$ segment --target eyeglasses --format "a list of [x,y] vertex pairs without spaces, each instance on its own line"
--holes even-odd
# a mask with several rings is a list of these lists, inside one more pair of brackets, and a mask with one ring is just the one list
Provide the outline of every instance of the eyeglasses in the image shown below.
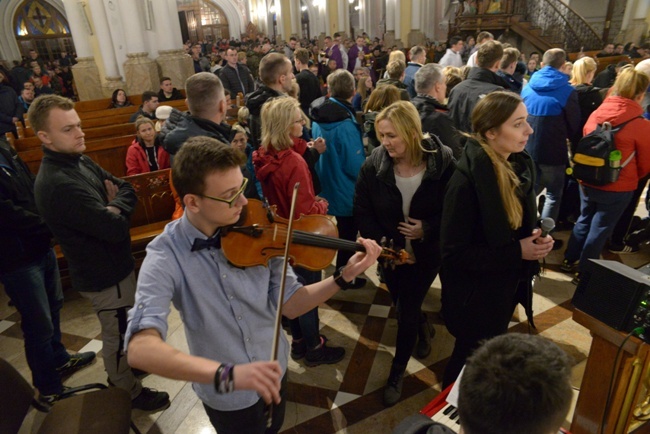
[[294,123],[301,124],[307,123],[306,122],[304,118],[301,118],[301,119],[294,121]]
[[234,195],[232,198],[228,199],[219,198],[206,195],[198,195],[198,196],[220,202],[227,203],[230,209],[232,208],[234,203],[238,200],[245,190],[248,182],[248,178],[244,178],[242,185],[238,191]]

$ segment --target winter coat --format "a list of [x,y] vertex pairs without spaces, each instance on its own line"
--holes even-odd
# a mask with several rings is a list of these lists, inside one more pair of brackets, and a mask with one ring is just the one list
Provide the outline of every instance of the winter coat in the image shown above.
[[[146,145],[136,137],[127,150],[126,161],[126,174],[127,176],[150,172],[150,167],[146,150]],[[154,147],[156,150],[158,170],[166,169],[170,167],[170,157],[168,153],[161,145],[159,137],[156,137]]]
[[250,142],[256,150],[260,146],[261,138],[261,110],[264,103],[269,99],[281,96],[282,94],[264,85],[254,92],[247,96],[246,106],[249,110],[249,125],[251,132]]
[[403,83],[407,86],[407,90],[410,98],[414,98],[417,94],[414,85],[415,75],[422,66],[420,63],[409,62],[406,67],[404,79]]
[[376,84],[376,88],[387,85],[392,85],[398,88],[400,91],[401,100],[409,101],[410,99],[408,92],[407,87],[402,81],[394,79],[388,78],[385,78],[378,80]]
[[16,92],[9,85],[0,84],[0,136],[4,137],[6,132],[13,132],[17,138],[16,131],[13,119],[15,117],[21,120],[23,113],[23,109],[18,99]]
[[459,159],[462,152],[462,143],[464,143],[464,139],[458,132],[448,114],[449,110],[446,106],[429,95],[419,94],[411,101],[418,111],[422,122],[422,132],[438,136],[442,143],[450,148],[453,152],[454,158]]
[[217,124],[209,120],[196,117],[173,108],[169,117],[163,125],[160,132],[160,138],[163,144],[164,149],[173,157],[178,151],[186,140],[192,137],[199,136],[206,136],[214,138],[225,144],[230,144],[231,140],[231,128],[226,124]]
[[572,139],[579,130],[580,122],[580,107],[577,93],[573,87],[569,84],[567,75],[552,67],[546,65],[532,77],[529,83],[523,90],[521,95],[528,111],[528,122],[534,131],[529,137],[526,150],[537,164],[560,166],[567,164],[567,139]]
[[176,100],[180,100],[184,99],[184,98],[182,94],[177,88],[173,88],[172,93],[172,94],[169,98],[165,96],[165,94],[163,90],[159,90],[158,94],[158,98],[160,103],[170,101]]
[[329,202],[329,214],[337,216],[352,216],[352,207],[355,185],[359,171],[365,159],[361,128],[357,122],[354,110],[349,102],[336,99],[324,97],[314,101],[310,110],[311,118],[315,121],[312,125],[312,137],[324,137],[328,149],[321,155],[316,167],[322,189],[321,195]]
[[254,91],[254,81],[248,68],[245,65],[237,63],[237,70],[231,66],[227,65],[220,69],[217,74],[221,80],[224,88],[230,90],[233,100],[240,91],[244,96]]
[[603,100],[600,88],[585,84],[580,84],[575,87],[578,97],[581,117],[579,127],[571,140],[572,149],[574,149],[578,142],[583,136],[583,129],[590,115],[602,104]]

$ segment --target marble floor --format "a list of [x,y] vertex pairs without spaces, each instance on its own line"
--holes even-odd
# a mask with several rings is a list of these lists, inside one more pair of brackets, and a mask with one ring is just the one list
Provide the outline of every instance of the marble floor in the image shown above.
[[[369,284],[363,289],[341,292],[320,307],[322,331],[332,343],[346,347],[346,358],[337,364],[310,368],[299,362],[290,361],[287,410],[282,433],[347,433],[351,434],[388,433],[404,417],[417,412],[439,393],[441,376],[455,340],[446,330],[438,313],[440,309],[440,281],[436,281],[427,295],[424,308],[437,331],[430,356],[423,361],[412,358],[408,366],[401,401],[392,408],[384,408],[380,399],[394,350],[397,324],[387,291],[378,282],[374,270],[369,270]],[[538,333],[554,341],[574,358],[573,381],[577,396],[591,340],[588,330],[573,321],[570,300],[575,289],[570,276],[558,271],[563,252],[557,250],[547,258],[545,275],[535,286],[534,313]],[[146,386],[167,391],[172,399],[171,407],[162,412],[151,414],[134,411],[132,417],[142,433],[187,434],[208,434],[214,432],[190,384],[150,375],[143,380]],[[66,346],[71,351],[101,350],[99,324],[88,302],[72,290],[66,290],[62,317],[62,329]],[[9,305],[4,291],[0,291],[0,357],[7,359],[29,380],[30,374],[24,355],[19,322],[21,316]],[[64,384],[72,386],[95,382],[107,383],[102,361],[99,357],[93,365],[74,374]],[[170,315],[169,343],[181,349],[187,349],[183,328],[178,313]],[[645,245],[638,254],[621,256],[603,253],[607,259],[619,260],[635,268],[650,262],[650,247]],[[20,433],[34,433],[43,419],[43,414],[31,409]],[[522,308],[512,319],[511,331],[529,332]],[[569,231],[557,233],[558,238],[568,240]],[[571,412],[564,425],[569,428]]]

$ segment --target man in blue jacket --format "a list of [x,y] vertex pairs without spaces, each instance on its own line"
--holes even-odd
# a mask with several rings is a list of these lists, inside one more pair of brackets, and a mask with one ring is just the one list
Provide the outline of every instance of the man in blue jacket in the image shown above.
[[[580,127],[580,110],[577,93],[569,83],[569,77],[558,69],[566,62],[566,54],[562,49],[554,48],[545,52],[542,61],[543,68],[535,73],[527,86],[523,89],[522,94],[528,113],[528,122],[534,131],[529,137],[526,149],[536,164],[538,173],[536,190],[537,194],[546,188],[546,200],[541,214],[542,218],[548,217],[557,220],[561,203],[567,162],[567,139],[573,136]],[[554,250],[560,249],[562,243],[555,242]]]
[[[338,69],[328,76],[327,81],[330,97],[322,97],[312,103],[310,114],[314,122],[312,126],[312,137],[324,137],[328,148],[321,156],[315,167],[321,181],[321,196],[329,201],[329,214],[336,216],[340,239],[356,241],[358,229],[354,221],[352,209],[353,199],[357,177],[365,158],[361,128],[357,121],[351,102],[355,92],[355,83],[353,75],[345,69]],[[338,252],[336,264],[337,269],[345,265],[352,254],[345,252]],[[354,283],[354,287],[364,287],[365,279],[357,278]]]

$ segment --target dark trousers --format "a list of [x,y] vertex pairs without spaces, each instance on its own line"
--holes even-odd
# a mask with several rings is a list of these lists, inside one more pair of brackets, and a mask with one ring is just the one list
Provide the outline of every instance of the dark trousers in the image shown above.
[[267,405],[261,398],[252,406],[241,410],[229,411],[219,411],[208,406],[204,403],[205,410],[212,424],[215,428],[218,434],[273,434],[278,433],[282,426],[284,419],[286,403],[286,393],[287,375],[285,374],[282,380],[280,393],[281,401],[278,405],[273,404],[272,421],[271,428],[267,428],[268,415],[267,410]]
[[[344,240],[355,241],[357,240],[358,228],[353,216],[336,216],[338,232],[339,232],[339,238]],[[339,250],[337,254],[336,263],[336,267],[337,269],[347,264],[348,260],[353,256],[354,252]]]
[[27,361],[32,373],[33,384],[41,394],[47,395],[61,393],[62,385],[60,376],[56,368],[67,363],[70,357],[61,341],[60,320],[60,312],[64,300],[60,282],[59,271],[54,251],[50,249],[46,254],[32,263],[21,268],[0,276],[0,281],[4,286],[8,296],[13,302],[21,315],[21,327],[23,332],[25,349]]
[[389,267],[384,269],[384,279],[397,310],[398,328],[396,343],[396,351],[393,364],[402,366],[407,364],[417,341],[418,331],[422,318],[421,306],[428,291],[438,272],[438,267],[416,263],[399,265],[393,270]]
[[619,219],[611,236],[611,242],[622,245],[628,232],[640,198],[650,177],[649,175],[639,180],[637,188],[634,193],[630,202]]
[[[307,348],[313,348],[320,344],[318,306],[297,318],[289,320],[292,339],[297,340],[304,338]],[[311,271],[301,267],[293,267],[294,271],[297,275],[299,282],[305,285],[307,285],[321,281],[321,271]]]

